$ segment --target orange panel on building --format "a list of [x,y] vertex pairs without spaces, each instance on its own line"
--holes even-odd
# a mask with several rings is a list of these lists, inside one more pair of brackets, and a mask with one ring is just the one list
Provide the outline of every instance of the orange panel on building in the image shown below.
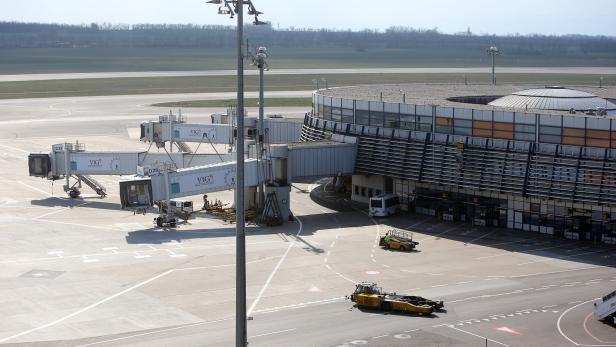
[[494,130],[505,131],[509,132],[513,132],[514,127],[513,124],[514,123],[506,123],[498,122],[494,122],[493,125]]
[[575,137],[567,136],[563,136],[562,141],[563,144],[572,145],[578,145],[582,146],[585,145],[585,138],[581,137]]
[[436,117],[436,125],[447,126],[452,126],[453,123],[453,119],[450,118]]
[[610,132],[605,130],[588,130],[587,129],[586,134],[587,139],[609,139],[610,137]]
[[492,137],[492,130],[478,129],[474,128],[476,129],[473,129],[473,136],[486,137]]
[[610,146],[610,140],[608,139],[594,139],[586,138],[586,145],[589,146],[594,147],[609,148]]
[[492,124],[494,124],[490,121],[474,121],[473,123],[473,127],[476,129],[492,129]]
[[503,139],[508,139],[512,140],[514,137],[514,135],[512,130],[508,131],[504,131],[494,130],[493,135],[494,138]]
[[585,137],[585,129],[569,128],[563,128],[563,134],[564,136],[577,137]]

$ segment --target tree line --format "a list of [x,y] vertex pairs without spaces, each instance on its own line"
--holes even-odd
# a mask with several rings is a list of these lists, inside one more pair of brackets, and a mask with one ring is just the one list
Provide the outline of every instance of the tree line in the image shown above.
[[[247,38],[254,42],[272,47],[305,48],[352,48],[359,52],[378,49],[402,49],[424,51],[437,55],[440,50],[450,51],[454,49],[462,56],[467,52],[476,52],[491,45],[497,45],[508,54],[526,56],[573,56],[608,59],[616,57],[616,37],[571,35],[564,36],[530,35],[510,35],[506,36],[484,35],[474,35],[470,33],[452,34],[441,33],[436,29],[425,30],[403,27],[392,27],[386,30],[341,31],[322,29],[275,29],[270,24],[261,26],[247,25],[245,30]],[[94,23],[86,25],[77,25],[7,22],[0,22],[0,48],[96,47],[118,47],[137,48],[141,47],[172,48],[230,48],[234,46],[235,31],[233,26],[180,24],[126,24]]]

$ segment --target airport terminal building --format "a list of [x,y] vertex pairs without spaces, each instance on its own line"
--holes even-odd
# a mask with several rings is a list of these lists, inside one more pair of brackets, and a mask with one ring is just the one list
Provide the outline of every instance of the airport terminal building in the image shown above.
[[358,148],[355,171],[352,182],[352,199],[367,202],[371,196],[389,193],[400,195],[404,209],[433,216],[446,221],[461,221],[483,226],[494,226],[537,232],[575,239],[616,243],[616,97],[616,88],[576,88],[524,86],[515,85],[487,86],[409,84],[404,85],[356,86],[314,91],[312,112],[305,117],[301,137],[301,141],[320,141],[334,134],[357,137]]

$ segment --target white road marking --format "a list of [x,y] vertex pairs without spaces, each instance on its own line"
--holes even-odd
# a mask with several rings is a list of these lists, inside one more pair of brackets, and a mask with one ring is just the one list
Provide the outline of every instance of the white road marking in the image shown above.
[[566,310],[558,317],[557,324],[557,328],[561,336],[571,343],[577,346],[578,346],[582,345],[578,343],[569,338],[568,336],[563,333],[561,326],[561,321],[564,316],[569,312],[574,309],[584,304],[597,300],[598,298],[597,299],[593,299],[583,302],[579,303],[576,305],[571,307]]
[[527,250],[513,251],[498,254],[489,256],[486,256],[475,258],[475,260],[480,260],[498,257],[507,255],[520,254],[527,254],[527,252],[531,252],[536,251],[557,248],[561,247],[563,245],[559,245],[555,246],[545,247]]
[[39,192],[47,196],[51,197],[52,195],[52,194],[36,187],[29,185],[21,181],[15,181],[18,183],[31,189]]
[[248,339],[261,337],[266,336],[283,333],[293,331],[297,330],[295,329],[297,328],[293,328],[289,329],[282,330],[266,333],[249,336]]
[[29,154],[31,153],[27,151],[20,148],[9,146],[1,144],[0,143],[0,147],[2,147],[8,149],[12,151],[16,151],[27,154]]
[[458,285],[472,283],[472,281],[464,281],[460,282],[455,283]]
[[105,303],[113,299],[131,291],[147,284],[157,279],[167,275],[174,270],[168,270],[157,275],[128,288],[92,304],[82,308],[74,312],[56,320],[51,322],[13,335],[0,339],[0,344],[28,334],[53,326],[58,324],[80,314]]
[[202,325],[217,323],[222,322],[229,321],[234,319],[234,317],[229,317],[231,318],[227,318],[211,321],[207,321],[195,323],[169,328],[165,328],[158,330],[126,336],[121,337],[113,339],[95,342],[76,346],[77,347],[84,347],[102,344],[108,344],[108,343],[120,341],[139,337],[156,334],[171,331]]
[[429,220],[431,218],[425,218],[421,220],[412,224],[405,228],[405,229],[409,229],[420,225]]
[[[546,275],[553,274],[568,272],[586,270],[599,268],[599,266],[591,266],[587,267],[580,268],[561,270],[548,272],[538,273],[527,274],[521,275],[508,276],[508,278],[518,278],[536,276]],[[606,266],[615,266],[616,264],[609,264],[607,265],[603,265]]]
[[258,314],[264,314],[277,312],[283,310],[290,309],[301,308],[313,305],[317,305],[329,303],[345,299],[345,297],[336,297],[334,298],[326,299],[322,300],[307,302],[275,307],[267,308],[253,311],[253,313]]
[[294,218],[298,221],[299,225],[298,231],[294,237],[292,242],[290,243],[285,252],[268,277],[265,283],[259,292],[257,296],[251,305],[247,312],[247,316],[250,316],[253,311],[270,284],[274,276],[286,258],[290,251],[293,247],[302,231],[303,227],[302,220],[298,217]]
[[84,258],[83,263],[91,263],[98,262],[101,260],[97,259],[85,259]]
[[480,236],[465,243],[466,244],[473,244],[473,242],[477,241],[486,237],[496,232],[496,230],[489,232]]
[[435,288],[448,286],[448,284],[441,284],[437,285],[432,285],[431,288]]
[[151,255],[135,255],[134,258],[139,259],[151,258]]
[[459,226],[455,226],[444,231],[435,235],[429,236],[418,241],[420,242],[424,242],[434,238],[435,239],[439,236],[450,232],[461,228],[464,225],[457,225]]
[[335,273],[335,274],[351,283],[356,284],[357,284],[357,282],[353,280],[338,272]]
[[[92,304],[82,308],[74,312],[49,323],[37,327],[0,339],[0,344],[34,332],[56,325],[65,321],[82,313],[90,310],[118,297],[152,282],[169,274],[176,271],[184,271],[191,270],[215,268],[234,266],[236,264],[224,264],[222,265],[210,266],[186,268],[171,269],[145,280],[132,286]],[[220,322],[233,319],[234,318],[227,318],[218,321],[202,322],[167,329],[124,337],[112,340],[113,341],[139,336],[147,335],[165,331],[169,331],[188,327],[198,325]],[[260,262],[271,259],[276,257],[271,257],[247,262],[247,264]],[[100,344],[104,342],[97,342],[88,345]]]
[[543,262],[553,261],[557,260],[561,260],[582,255],[594,253],[601,253],[597,251],[590,251],[588,252],[579,253],[575,254],[566,256],[555,257],[545,258],[533,261],[517,264],[519,266]]
[[371,338],[373,339],[377,339],[389,336],[388,334],[384,334],[386,335],[381,335],[373,337]]
[[504,346],[508,347],[510,345],[505,344],[495,340],[487,338],[488,337],[478,335],[471,332],[466,331],[455,327],[452,325],[445,325],[445,326],[458,331],[474,336],[483,340],[487,340],[494,343]]

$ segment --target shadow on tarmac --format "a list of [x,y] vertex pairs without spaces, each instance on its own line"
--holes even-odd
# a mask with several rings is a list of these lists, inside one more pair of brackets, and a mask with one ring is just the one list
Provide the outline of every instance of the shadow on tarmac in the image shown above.
[[[368,218],[366,205],[351,201],[349,193],[343,194],[325,190],[325,185],[320,185],[311,191],[310,196],[315,203],[338,212],[334,216],[339,220],[344,222],[344,228],[352,227],[369,226],[377,222],[383,232],[389,228],[407,230],[423,234],[436,241],[443,239],[463,242],[464,246],[474,245],[494,248],[507,252],[514,252],[550,258],[575,261],[579,263],[612,267],[616,267],[616,257],[611,256],[616,253],[616,245],[611,245],[589,241],[576,241],[542,234],[535,232],[489,227],[480,227],[458,222],[444,222],[432,217],[403,212],[402,214],[385,218]],[[323,219],[324,214],[302,216],[305,226],[309,227],[315,223],[326,223]],[[409,227],[409,216],[415,217],[415,226]],[[438,224],[439,228],[429,229]],[[421,243],[417,246],[421,248]]]
[[440,310],[436,312],[429,314],[423,314],[407,312],[394,311],[382,310],[366,308],[359,307],[355,305],[350,309],[356,309],[364,313],[384,315],[398,316],[405,317],[419,317],[423,318],[436,319],[441,317],[436,313],[447,313],[447,310]]
[[121,210],[121,206],[117,203],[107,202],[103,200],[99,197],[81,197],[74,199],[67,197],[48,197],[48,198],[32,200],[30,202],[31,204],[36,206],[53,207],[67,207],[72,208],[76,207],[85,208],[103,209],[110,210]]

